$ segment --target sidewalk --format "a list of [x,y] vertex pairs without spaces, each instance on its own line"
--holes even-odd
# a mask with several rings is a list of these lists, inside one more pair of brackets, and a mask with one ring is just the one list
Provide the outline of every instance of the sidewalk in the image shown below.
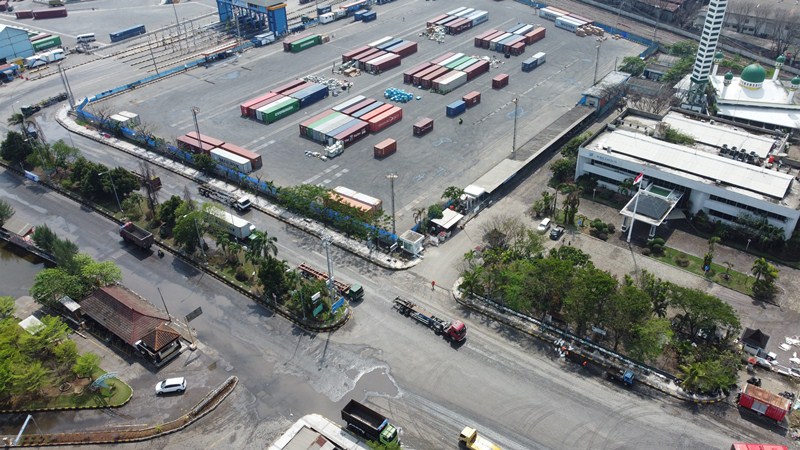
[[[255,208],[275,218],[320,238],[324,235],[329,236],[333,244],[360,257],[384,268],[395,270],[405,270],[418,264],[421,259],[402,260],[370,249],[365,242],[356,241],[326,227],[322,224],[297,215],[260,197],[255,197],[252,202]],[[152,152],[126,141],[111,137],[106,138],[104,134],[76,123],[73,117],[68,114],[68,107],[58,109],[56,116],[56,121],[69,131],[112,147],[139,158],[178,175],[188,178],[198,183],[209,183],[228,192],[243,195],[249,194],[228,183],[208,177],[196,170],[156,153]]]

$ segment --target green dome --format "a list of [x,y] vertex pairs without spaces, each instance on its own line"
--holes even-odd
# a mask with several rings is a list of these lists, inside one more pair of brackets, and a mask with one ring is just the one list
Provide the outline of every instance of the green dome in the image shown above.
[[781,64],[785,63],[786,59],[784,55],[780,55],[776,60],[777,63],[781,63]]
[[791,80],[791,84],[796,86],[799,85],[800,85],[800,76],[796,76]]
[[763,83],[766,77],[766,71],[759,63],[755,63],[748,66],[742,71],[741,75],[741,79],[746,82],[751,83]]
[[715,53],[714,58],[719,60],[724,59],[724,55],[723,52],[719,51]]
[[724,79],[729,81],[733,79],[734,77],[733,73],[730,71],[729,71],[724,75]]

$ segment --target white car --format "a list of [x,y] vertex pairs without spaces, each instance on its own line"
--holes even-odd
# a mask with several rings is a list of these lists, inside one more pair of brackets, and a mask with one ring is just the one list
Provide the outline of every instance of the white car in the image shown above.
[[177,378],[170,378],[160,382],[156,384],[155,389],[156,395],[171,393],[176,393],[174,392],[183,393],[186,389],[186,379],[183,377],[179,377]]

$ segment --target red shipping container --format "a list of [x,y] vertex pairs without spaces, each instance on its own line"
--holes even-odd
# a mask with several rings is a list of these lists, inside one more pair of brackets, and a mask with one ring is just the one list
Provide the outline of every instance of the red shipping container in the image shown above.
[[426,24],[428,26],[433,26],[437,22],[448,17],[448,15],[447,14],[443,14],[439,16],[437,16],[427,21]]
[[382,105],[374,110],[360,117],[360,120],[367,121],[393,108],[395,106],[389,103]]
[[353,60],[359,61],[363,61],[364,59],[368,59],[372,57],[372,55],[377,55],[382,50],[375,48],[372,48],[372,47],[368,50],[363,52],[358,55],[354,56]]
[[471,107],[479,104],[481,100],[481,96],[480,92],[476,91],[472,91],[461,98],[466,103],[467,107]]
[[67,17],[67,9],[64,7],[60,8],[54,8],[38,10],[33,10],[32,15],[35,20],[40,19]]
[[352,62],[353,60],[357,61],[364,56],[370,54],[374,54],[376,49],[372,47],[367,46],[367,48],[354,55],[350,59]]
[[545,38],[546,33],[546,29],[542,27],[539,27],[525,34],[525,41],[527,45],[530,45],[541,40]]
[[214,147],[208,144],[203,143],[196,139],[185,135],[177,138],[177,146],[185,151],[189,151],[195,153],[209,153]]
[[423,118],[416,122],[413,126],[413,134],[416,136],[421,136],[433,130],[434,123],[433,119],[427,118]]
[[269,98],[258,103],[254,104],[247,109],[247,115],[251,118],[255,118],[257,114],[257,110],[269,104],[282,99],[286,97],[276,93],[271,93],[276,95]]
[[374,158],[383,158],[387,157],[396,152],[397,148],[397,144],[396,140],[390,138],[380,142],[374,146]]
[[369,121],[369,130],[374,133],[378,132],[393,124],[402,120],[402,108],[395,106],[394,108],[380,115],[373,118]]
[[432,81],[448,73],[451,69],[444,67],[440,67],[437,71],[432,72],[421,79],[420,84],[423,88],[428,89],[432,88]]
[[350,51],[343,54],[342,55],[342,63],[345,63],[351,60],[357,55],[369,49],[370,49],[370,47],[366,45]]
[[509,75],[507,74],[500,74],[492,78],[492,88],[495,89],[500,89],[508,85],[509,81]]
[[253,170],[256,170],[262,167],[262,160],[261,156],[249,150],[243,148],[234,144],[226,143],[220,147],[220,148],[249,160],[250,160]]
[[792,402],[784,397],[772,393],[766,390],[747,383],[739,395],[738,401],[738,405],[750,409],[766,416],[778,422],[782,422],[788,412],[790,411]]
[[496,31],[496,32],[490,35],[483,39],[481,43],[481,47],[487,49],[490,47],[490,41],[506,33],[505,31]]
[[436,64],[433,64],[428,68],[415,74],[414,75],[412,81],[415,86],[419,86],[421,84],[422,78],[433,72],[437,71],[442,67]]
[[489,61],[481,60],[476,63],[463,70],[467,75],[467,80],[470,81],[476,77],[484,73],[488,72],[490,65]]
[[307,82],[303,82],[303,83],[299,85],[280,93],[284,96],[289,96],[294,93],[308,88],[313,86],[313,83]]
[[377,101],[371,98],[368,98],[356,104],[341,111],[343,114],[350,115],[376,102]]
[[452,52],[448,52],[430,61],[433,64],[438,64],[447,59],[455,55],[456,54]]
[[281,94],[285,91],[289,90],[301,84],[305,83],[305,81],[301,80],[294,80],[277,88],[271,90],[271,92],[273,92]]
[[373,64],[369,61],[365,63],[365,69],[369,72],[375,74],[379,74],[386,71],[396,67],[401,64],[401,57],[398,55],[389,53],[391,56],[377,64]]
[[190,132],[185,135],[191,138],[196,139],[202,142],[210,145],[213,147],[219,147],[224,146],[225,142],[219,139],[207,136],[202,134],[198,134],[197,132]]
[[33,18],[33,11],[31,10],[22,10],[20,11],[16,11],[15,13],[16,19]]
[[335,136],[336,140],[342,141],[345,147],[357,141],[368,133],[368,129],[369,125],[367,122],[362,122],[350,128]]
[[518,56],[524,53],[526,45],[524,41],[523,42],[519,42],[512,45],[509,52],[514,56]]
[[413,82],[413,75],[433,66],[430,62],[426,62],[404,72],[404,83],[409,84]]
[[474,38],[474,46],[477,47],[482,47],[482,46],[481,42],[488,36],[492,34],[497,32],[497,30],[493,29],[491,30],[490,30],[480,34]]
[[407,42],[399,46],[392,48],[391,53],[397,54],[403,58],[415,53],[418,51],[418,46],[417,42],[407,41]]
[[335,112],[334,110],[328,109],[319,114],[316,115],[300,123],[299,127],[301,136],[307,136],[307,128],[315,122],[323,119],[329,115]]
[[252,111],[252,106],[256,104],[267,100],[279,94],[272,92],[270,92],[265,94],[258,97],[253,98],[246,101],[240,105],[240,111],[242,116],[249,116],[251,115],[250,111]]
[[449,23],[446,27],[448,33],[453,34],[457,34],[460,26],[467,22],[468,22],[468,20],[463,18],[459,18],[459,19],[453,21]]

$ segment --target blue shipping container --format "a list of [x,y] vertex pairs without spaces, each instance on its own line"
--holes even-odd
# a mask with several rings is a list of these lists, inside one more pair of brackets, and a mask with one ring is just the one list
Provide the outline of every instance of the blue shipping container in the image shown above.
[[365,22],[369,22],[374,20],[377,18],[377,14],[375,11],[371,11],[367,13],[365,13],[362,17],[362,21]]
[[289,95],[298,100],[300,104],[300,108],[303,108],[325,98],[329,95],[329,91],[328,87],[324,85],[314,84],[315,85]]
[[368,10],[359,10],[354,13],[354,19],[355,21],[359,21],[362,20],[363,16],[367,11]]
[[331,12],[332,10],[330,5],[326,6],[320,7],[317,8],[317,16]]
[[466,110],[466,104],[463,100],[459,100],[446,106],[446,113],[447,117],[455,117],[465,112]]
[[360,118],[364,115],[374,110],[383,105],[384,105],[384,103],[379,101],[376,101],[375,103],[359,110],[352,114],[350,115],[355,118]]
[[394,39],[378,46],[378,49],[386,51],[387,48],[391,47],[403,42],[403,39]]
[[360,123],[364,123],[360,120],[354,118],[346,123],[346,124],[339,127],[326,133],[327,137],[334,137],[346,130],[355,126]]

